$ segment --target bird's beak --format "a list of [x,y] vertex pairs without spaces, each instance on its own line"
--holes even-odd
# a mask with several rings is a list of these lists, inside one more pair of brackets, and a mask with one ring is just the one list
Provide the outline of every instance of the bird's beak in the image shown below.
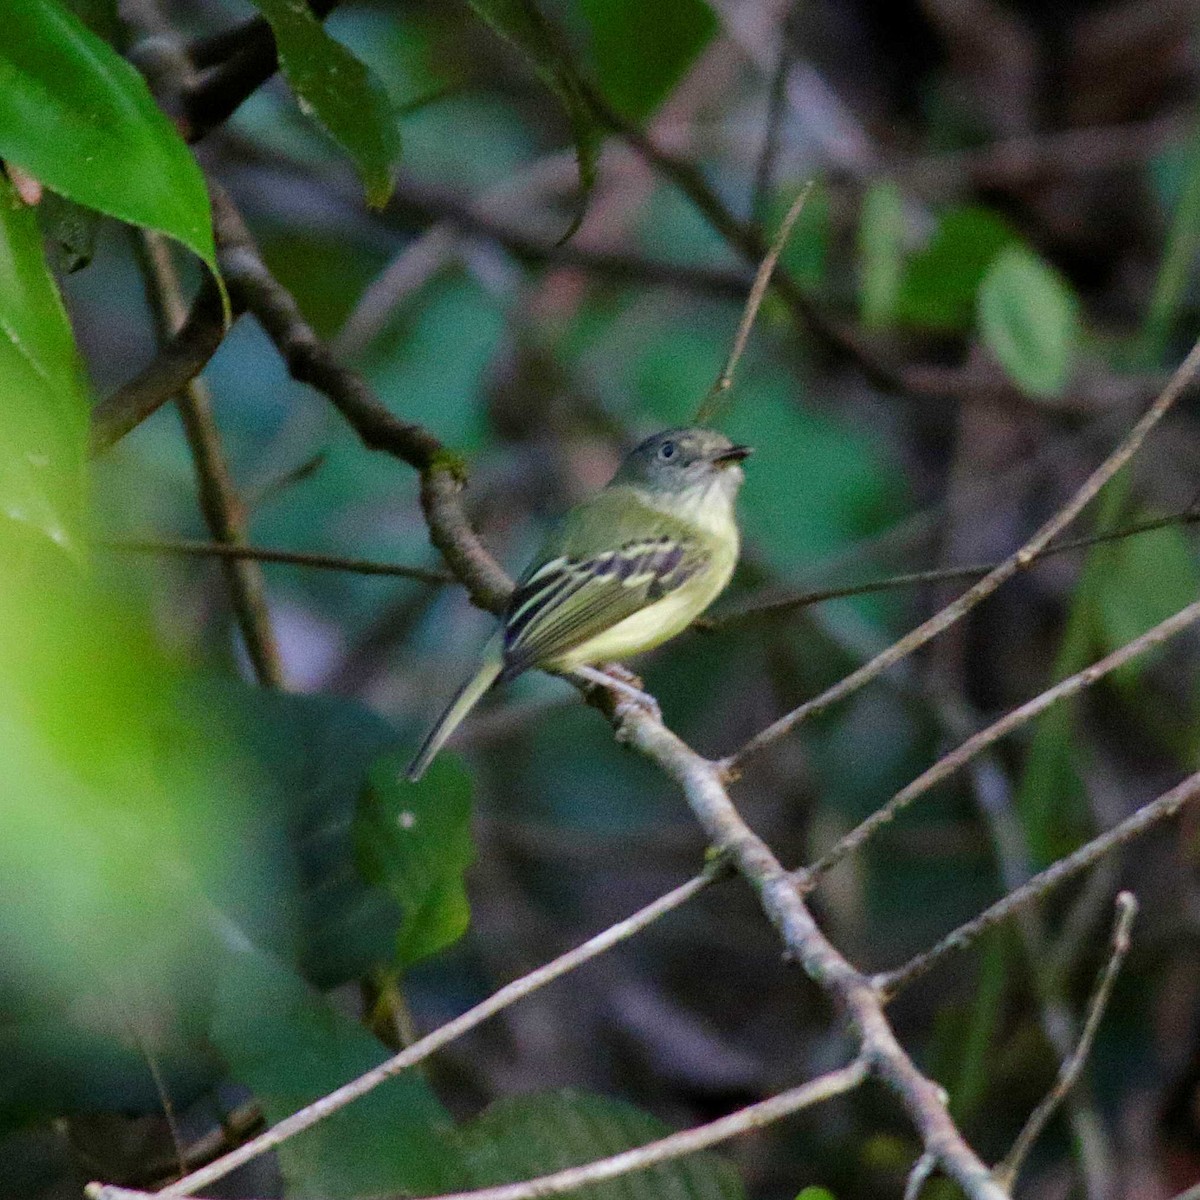
[[716,465],[723,468],[739,463],[749,456],[753,451],[752,447],[744,445],[735,445],[712,456],[712,462]]

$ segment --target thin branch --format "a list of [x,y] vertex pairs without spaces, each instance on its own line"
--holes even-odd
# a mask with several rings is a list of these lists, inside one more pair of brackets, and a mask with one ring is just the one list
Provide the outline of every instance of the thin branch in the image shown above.
[[221,296],[214,279],[207,274],[189,314],[178,331],[159,351],[153,361],[131,380],[95,407],[91,420],[91,452],[94,456],[108,449],[188,385],[204,368],[223,341],[226,331]]
[[456,579],[449,572],[377,561],[280,550],[248,545],[184,540],[150,539],[112,539],[99,542],[101,546],[114,552],[195,557],[215,557],[300,566],[323,570],[341,571],[363,575],[407,578],[435,586],[457,583]]
[[[833,600],[934,583],[976,579],[996,569],[1001,563],[993,562],[955,566],[898,574],[857,584],[791,594],[746,604],[694,622],[695,628],[707,631],[721,628],[745,619],[770,616]],[[1200,523],[1200,513],[1193,504],[1186,510],[1163,517],[1145,520],[1116,530],[1062,541],[1046,547],[1019,569],[1024,570],[1050,557],[1174,526]]]
[[994,1172],[996,1177],[1010,1192],[1013,1188],[1023,1161],[1047,1124],[1080,1077],[1111,995],[1119,971],[1130,949],[1130,931],[1138,909],[1137,900],[1131,892],[1123,891],[1116,898],[1117,912],[1112,933],[1110,953],[1098,976],[1089,1005],[1084,1026],[1073,1054],[1061,1064],[1056,1083],[1030,1115],[1011,1148]]
[[697,412],[695,419],[696,424],[705,424],[713,418],[725,393],[732,387],[736,370],[743,354],[763,299],[780,256],[814,186],[813,181],[809,181],[794,199],[780,225],[775,238],[759,266],[732,346],[725,365]]
[[[571,1192],[581,1187],[641,1171],[660,1164],[700,1152],[712,1146],[853,1090],[868,1077],[867,1063],[858,1060],[843,1068],[832,1071],[814,1080],[705,1124],[612,1156],[525,1181],[439,1196],[431,1200],[528,1200]],[[177,1184],[153,1194],[110,1185],[90,1183],[85,1190],[90,1200],[151,1200],[152,1196],[175,1195]]]
[[765,843],[744,822],[725,790],[721,765],[705,759],[643,710],[629,705],[620,707],[621,736],[677,783],[713,846],[728,856],[755,891],[765,914],[779,933],[788,953],[834,1002],[851,1036],[855,1037],[871,1070],[900,1100],[928,1152],[935,1156],[944,1173],[957,1182],[971,1200],[1007,1200],[1007,1194],[993,1181],[990,1172],[963,1138],[948,1113],[943,1089],[921,1073],[896,1038],[883,1011],[881,996],[876,987],[839,953],[814,920],[795,882]]
[[[200,510],[210,533],[218,543],[235,547],[246,544],[247,516],[229,467],[213,414],[209,392],[198,377],[189,381],[175,398],[196,472]],[[283,664],[271,624],[262,572],[255,562],[228,556],[223,566],[233,612],[256,678],[264,686],[279,688],[284,684]],[[155,312],[160,339],[163,343],[186,319],[180,282],[166,237],[144,230],[139,239],[152,308]]]
[[1053,705],[1080,692],[1141,655],[1158,646],[1200,620],[1200,601],[1196,601],[1098,661],[1047,689],[968,738],[955,749],[938,760],[841,839],[815,863],[796,874],[805,890],[811,889],[820,878],[846,857],[857,850],[883,826],[889,823],[911,803],[1003,737],[1025,724]]
[[715,860],[700,874],[587,941],[498,990],[488,998],[369,1071],[278,1122],[267,1131],[156,1193],[160,1196],[187,1196],[228,1175],[231,1171],[306,1130],[427,1057],[507,1007],[641,931],[661,917],[686,903],[724,873],[724,864]]
[[927,972],[948,953],[967,948],[983,933],[1006,919],[1021,907],[1084,871],[1112,851],[1176,815],[1186,804],[1200,796],[1200,772],[1197,772],[1114,827],[1058,861],[943,938],[931,948],[915,956],[900,967],[875,975],[871,982],[889,1000]]
[[1150,431],[1155,427],[1193,380],[1200,365],[1200,342],[1198,340],[1158,397],[1114,451],[1093,472],[1069,500],[1037,530],[1029,540],[962,595],[832,687],[783,716],[750,739],[740,750],[721,763],[729,772],[809,718],[851,694],[954,624],[1031,562],[1072,521],[1110,479],[1133,457]]

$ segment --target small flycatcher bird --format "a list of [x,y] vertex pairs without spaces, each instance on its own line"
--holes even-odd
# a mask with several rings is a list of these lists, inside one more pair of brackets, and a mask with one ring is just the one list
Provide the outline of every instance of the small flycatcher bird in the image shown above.
[[569,511],[550,532],[535,559],[519,579],[478,672],[457,693],[424,742],[406,773],[416,782],[448,738],[493,683],[507,682],[531,668],[578,675],[645,699],[637,690],[593,669],[595,664],[625,659],[651,649],[684,630],[727,586],[741,547],[734,503],[743,480],[742,462],[752,451],[709,429],[688,428],[667,431],[648,438],[631,451],[607,486]]

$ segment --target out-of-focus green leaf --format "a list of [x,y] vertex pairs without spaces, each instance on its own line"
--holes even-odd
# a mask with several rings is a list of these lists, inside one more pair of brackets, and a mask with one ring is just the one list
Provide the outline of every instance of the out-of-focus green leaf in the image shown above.
[[35,529],[63,547],[71,547],[77,539],[76,527],[82,495],[87,428],[87,408],[82,371],[69,322],[45,262],[37,219],[0,173],[0,517]]
[[1001,251],[987,272],[978,292],[978,315],[982,337],[1010,377],[1028,394],[1048,398],[1060,394],[1069,380],[1079,337],[1077,299],[1059,275],[1027,248],[1012,245]]
[[[212,1037],[234,1077],[251,1090],[272,1124],[377,1065],[387,1057],[386,1049],[360,1025],[342,1015],[283,965],[252,945],[231,946],[221,961]],[[450,1120],[419,1072],[406,1072],[282,1145],[278,1151],[289,1197],[340,1198],[405,1193],[427,1194],[457,1189],[464,1181],[453,1145],[448,1139]]]
[[258,861],[274,863],[275,902],[264,912],[255,893],[245,905],[235,896],[224,895],[224,906],[261,945],[287,958],[312,985],[328,989],[364,976],[389,962],[403,912],[384,889],[371,886],[357,870],[354,831],[355,812],[373,764],[396,745],[396,733],[387,722],[355,702],[335,697],[294,695],[263,690],[234,680],[189,680],[180,702],[184,719],[237,733],[224,744],[230,775],[239,775],[255,801],[237,814],[226,815],[221,840],[247,849]]
[[911,258],[905,270],[896,303],[896,318],[903,323],[923,329],[955,331],[968,329],[974,317],[977,291],[986,271],[1001,249],[1015,241],[1016,235],[1009,225],[990,210],[975,206],[964,206],[948,210],[941,218],[934,236],[926,248]]
[[57,0],[25,0],[6,7],[4,35],[0,42],[0,158],[6,159],[63,196],[128,222],[165,233],[192,249],[216,273],[208,193],[201,173],[188,147],[155,103],[139,73]]
[[798,1193],[795,1200],[836,1200],[834,1194],[826,1188],[818,1186],[807,1186]]
[[303,112],[317,121],[352,158],[365,187],[368,204],[380,208],[392,194],[401,146],[398,119],[385,89],[368,68],[329,33],[302,0],[252,0],[272,27],[278,49],[280,66]]
[[894,181],[884,180],[872,185],[863,201],[858,240],[860,263],[861,295],[860,307],[864,324],[873,329],[889,325],[894,317],[902,279],[906,228],[902,193]]
[[[523,1180],[609,1156],[665,1136],[672,1131],[657,1119],[626,1103],[605,1097],[567,1089],[500,1100],[456,1133],[472,1186],[476,1188]],[[712,1153],[701,1153],[601,1183],[585,1186],[572,1193],[584,1200],[661,1200],[666,1196],[687,1200],[741,1200],[745,1193],[740,1178],[730,1165]]]
[[706,0],[662,0],[650,5],[638,0],[582,0],[581,9],[591,28],[593,53],[599,84],[612,105],[626,117],[639,122],[652,115],[715,34],[720,24]]
[[468,772],[450,755],[441,755],[418,783],[411,783],[402,775],[406,759],[384,758],[374,768],[361,802],[355,833],[360,867],[367,879],[386,889],[401,905],[404,913],[396,948],[397,965],[404,968],[455,942],[466,930],[470,914],[462,876],[475,855],[470,830],[472,784]]
[[559,36],[539,10],[533,0],[470,0],[471,8],[499,34],[515,46],[527,57],[539,78],[561,103],[569,121],[578,159],[580,188],[575,216],[560,242],[569,239],[581,224],[595,180],[602,132],[586,96],[586,90]]
[[[1186,536],[1179,527],[1169,527],[1125,539],[1104,548],[1106,567],[1099,586],[1096,603],[1101,649],[1106,652],[1117,649],[1193,601],[1200,595],[1200,574]],[[1116,673],[1115,682],[1126,687],[1136,684],[1144,673],[1146,660],[1136,660]]]

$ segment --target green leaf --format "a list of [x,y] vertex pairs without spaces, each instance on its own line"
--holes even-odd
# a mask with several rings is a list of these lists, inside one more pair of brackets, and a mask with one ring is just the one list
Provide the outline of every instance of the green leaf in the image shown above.
[[902,280],[906,226],[902,194],[898,186],[890,180],[883,180],[872,185],[863,202],[858,241],[859,246],[861,285],[861,313],[864,324],[873,329],[889,325],[894,318]]
[[[1181,528],[1174,526],[1124,539],[1105,548],[1106,567],[1098,583],[1096,605],[1101,646],[1105,653],[1119,648],[1190,603],[1200,594],[1200,575],[1188,540]],[[1116,673],[1113,680],[1126,689],[1138,682],[1145,671],[1146,659],[1137,659]]]
[[975,310],[976,294],[985,273],[1000,250],[1015,241],[1016,236],[1011,227],[992,211],[978,206],[964,206],[951,209],[944,214],[929,245],[910,260],[905,270],[896,303],[896,319],[904,324],[925,329],[952,331],[965,330],[971,325]]
[[1031,396],[1050,397],[1060,394],[1068,383],[1079,338],[1077,299],[1061,277],[1028,248],[1010,245],[997,256],[982,282],[978,295],[978,316],[983,339],[1014,382]]
[[836,1200],[834,1194],[826,1188],[818,1186],[807,1186],[798,1193],[795,1200]]
[[387,890],[400,904],[404,913],[396,948],[397,966],[406,967],[457,941],[469,924],[469,907],[462,878],[475,853],[470,831],[472,784],[469,774],[452,756],[442,755],[418,783],[407,782],[402,773],[407,759],[388,757],[376,764],[362,799],[355,829],[359,866],[366,878]]
[[397,115],[385,90],[374,74],[343,45],[332,37],[303,0],[252,0],[274,31],[281,70],[296,96],[302,112],[311,117],[352,157],[365,188],[369,206],[382,208],[393,191],[401,145]]
[[41,234],[35,214],[16,195],[6,179],[0,173],[0,516],[38,531],[65,549],[74,546],[83,493],[87,430],[87,405],[82,369],[64,308],[43,256]]
[[[284,966],[250,944],[231,945],[220,965],[220,978],[211,1035],[234,1077],[251,1090],[272,1124],[379,1064],[388,1056],[384,1047],[361,1026],[341,1014]],[[465,1183],[450,1138],[450,1119],[421,1075],[409,1070],[279,1147],[278,1154],[290,1197],[346,1198],[404,1192],[426,1194],[456,1189]]]
[[[558,1091],[501,1099],[456,1133],[472,1188],[477,1188],[524,1180],[610,1156],[668,1135],[670,1128],[652,1116],[624,1102],[602,1096],[566,1089]],[[660,1200],[664,1197],[677,1197],[681,1200],[742,1200],[745,1190],[734,1168],[713,1153],[699,1153],[606,1182],[582,1187],[570,1193],[581,1200]]]
[[373,764],[396,744],[396,733],[388,723],[359,704],[341,698],[287,694],[257,688],[238,681],[211,678],[189,680],[179,702],[186,722],[235,732],[225,748],[231,759],[229,769],[254,778],[254,803],[239,813],[226,813],[221,830],[224,845],[250,847],[260,862],[280,864],[271,913],[237,904],[237,918],[262,945],[287,958],[310,984],[328,989],[367,975],[390,961],[402,911],[385,890],[370,885],[357,870],[354,828],[355,812]]
[[0,155],[66,198],[128,222],[167,234],[191,249],[216,273],[211,217],[205,181],[189,149],[153,100],[140,74],[57,0],[24,0],[6,7],[4,35],[0,42]]
[[570,239],[581,223],[594,185],[602,132],[587,98],[586,89],[558,35],[538,9],[533,0],[469,0],[473,10],[499,34],[522,52],[532,65],[536,74],[561,103],[570,125],[578,159],[580,186],[576,212],[560,243]]
[[582,0],[581,9],[591,28],[593,57],[600,86],[615,109],[638,123],[650,116],[660,105],[717,32],[720,24],[706,0],[661,0],[651,5],[639,0]]

